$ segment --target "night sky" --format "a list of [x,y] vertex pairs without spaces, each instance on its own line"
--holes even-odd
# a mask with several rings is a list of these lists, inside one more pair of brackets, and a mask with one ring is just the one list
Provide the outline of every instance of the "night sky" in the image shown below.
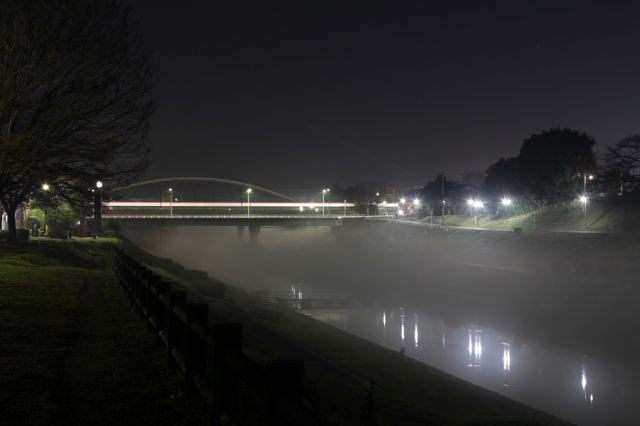
[[631,133],[640,133],[640,2],[533,1],[399,2],[294,1],[283,2],[127,0],[148,44],[153,48],[158,80],[157,92],[158,108],[153,124],[154,162],[143,179],[179,176],[204,176],[238,180],[292,194],[299,187],[325,187],[334,183],[387,182],[399,188],[425,184],[442,170],[450,179],[465,171],[484,170],[500,157],[516,156],[524,138],[552,127],[569,127],[595,136],[598,151]]

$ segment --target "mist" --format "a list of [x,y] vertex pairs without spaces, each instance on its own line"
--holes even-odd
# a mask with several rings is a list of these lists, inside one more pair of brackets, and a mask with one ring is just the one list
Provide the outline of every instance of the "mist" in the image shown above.
[[522,234],[480,231],[446,231],[389,223],[352,227],[335,236],[328,227],[286,228],[262,228],[257,246],[249,244],[247,234],[243,242],[238,241],[236,228],[230,227],[178,227],[170,229],[159,238],[157,231],[126,230],[127,236],[152,253],[171,258],[191,269],[203,270],[219,280],[247,291],[268,289],[274,297],[276,291],[288,291],[293,284],[315,292],[334,292],[347,296],[372,299],[381,303],[428,309],[455,322],[475,321],[533,338],[622,361],[635,358],[629,349],[640,349],[640,339],[621,339],[627,326],[631,332],[640,316],[634,302],[640,291],[633,278],[640,272],[629,251],[636,242],[621,236],[578,234]]
[[[636,305],[640,290],[634,278],[640,272],[634,260],[637,244],[634,236],[598,234],[523,233],[480,231],[448,231],[399,223],[363,223],[346,227],[336,235],[328,227],[288,228],[262,228],[257,245],[249,243],[247,234],[241,243],[234,227],[181,227],[169,229],[159,237],[158,231],[128,230],[125,235],[152,253],[173,259],[189,268],[207,271],[211,277],[246,291],[269,290],[272,297],[279,291],[291,291],[293,286],[306,296],[323,292],[341,296],[374,300],[382,310],[371,314],[350,312],[340,314],[341,321],[351,320],[348,330],[395,349],[405,342],[405,316],[415,315],[415,357],[444,369],[449,361],[442,358],[450,355],[418,352],[418,315],[424,322],[419,327],[441,328],[444,348],[445,331],[452,338],[486,328],[485,341],[491,338],[522,354],[510,353],[508,358],[528,356],[540,363],[539,352],[572,351],[570,355],[552,362],[560,366],[569,362],[573,384],[589,401],[585,376],[586,356],[592,372],[596,365],[611,382],[606,389],[622,387],[622,396],[628,399],[631,393],[638,397],[637,370],[632,365],[640,348],[640,338],[636,330],[640,315]],[[395,340],[384,331],[377,338],[372,328],[385,314],[385,320],[399,320],[402,313],[402,340]],[[504,389],[512,387],[504,376],[494,389],[533,405],[540,400],[539,408],[554,410],[558,397],[544,405],[543,396],[521,397]],[[571,416],[570,403],[564,403],[555,414]],[[472,381],[463,368],[451,373]],[[627,414],[615,420],[620,425],[637,414]],[[624,410],[611,402],[607,410]],[[578,417],[580,424],[599,424],[593,423]],[[584,419],[594,418],[592,413],[585,412]],[[543,386],[556,387],[560,384],[551,382]]]

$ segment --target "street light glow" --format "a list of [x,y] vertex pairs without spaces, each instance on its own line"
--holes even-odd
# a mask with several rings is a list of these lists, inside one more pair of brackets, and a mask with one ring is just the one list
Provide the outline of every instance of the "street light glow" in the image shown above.
[[96,187],[101,188],[102,188],[103,185],[101,181],[99,181],[96,183]]
[[253,192],[252,191],[251,187],[250,189],[249,187],[246,192],[249,193]]
[[44,184],[42,187],[44,191],[48,191],[49,187],[49,185],[48,184]]
[[406,199],[405,201],[405,198],[401,198],[400,202],[403,203],[405,203]]
[[580,199],[581,202],[586,204],[587,202],[587,197],[585,196],[581,196]]
[[506,198],[502,200],[502,204],[507,205],[505,206],[509,206],[510,205],[512,201],[510,199]]

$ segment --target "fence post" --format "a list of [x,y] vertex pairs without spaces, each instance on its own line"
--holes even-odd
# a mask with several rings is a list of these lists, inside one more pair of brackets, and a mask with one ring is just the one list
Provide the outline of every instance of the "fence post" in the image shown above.
[[186,336],[186,363],[185,373],[186,389],[186,393],[189,398],[197,395],[199,391],[194,381],[194,376],[200,375],[205,377],[206,371],[207,345],[196,332],[191,329],[192,324],[198,323],[206,327],[208,322],[209,305],[206,303],[188,303],[186,309],[187,313]]
[[142,288],[140,296],[140,320],[147,320],[151,316],[155,314],[155,305],[153,296],[152,291],[152,287],[161,279],[159,275],[154,275],[149,271],[145,281],[143,281]]
[[[156,346],[161,347],[165,345],[159,333],[166,328],[168,311],[167,306],[159,298],[164,294],[171,294],[171,284],[167,282],[159,282],[156,284],[155,295],[156,302],[155,309],[155,324]],[[148,328],[153,326],[150,322]]]
[[134,300],[134,309],[141,314],[143,305],[142,306],[141,296],[144,282],[151,273],[152,272],[143,265],[138,262],[136,272]]
[[213,372],[214,381],[213,386],[213,402],[212,413],[214,417],[214,424],[219,424],[221,415],[230,414],[234,414],[238,411],[240,400],[240,383],[236,373],[231,369],[226,361],[226,357],[227,353],[240,353],[242,348],[242,325],[231,323],[216,323],[213,331],[214,337]]
[[296,360],[274,360],[266,362],[266,394],[270,400],[265,401],[267,410],[268,420],[270,424],[278,424],[279,419],[277,407],[278,401],[282,399],[302,402],[303,398],[304,380],[304,366],[302,361]]
[[187,299],[187,293],[182,291],[170,292],[170,300],[168,316],[169,316],[168,327],[169,336],[168,351],[167,350],[168,358],[168,365],[173,368],[179,368],[179,365],[172,355],[172,351],[177,348],[181,348],[184,346],[185,332],[185,326],[179,318],[173,313],[173,308],[179,305],[186,305]]

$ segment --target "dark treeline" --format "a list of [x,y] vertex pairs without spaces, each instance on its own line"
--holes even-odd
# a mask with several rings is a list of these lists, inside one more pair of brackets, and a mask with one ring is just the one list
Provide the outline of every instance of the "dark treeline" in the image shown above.
[[[495,214],[503,213],[508,201],[511,211],[529,210],[560,203],[579,201],[581,197],[631,195],[638,189],[640,181],[640,135],[629,135],[606,149],[605,153],[599,156],[592,150],[596,142],[593,137],[584,132],[568,129],[554,128],[531,136],[524,141],[517,156],[499,159],[484,172],[474,171],[462,173],[455,179],[448,179],[441,174],[425,186],[403,191],[402,195],[409,201],[420,200],[415,209],[420,216],[431,214],[442,215],[442,206],[445,206],[445,214],[458,214],[473,210]],[[472,205],[473,201],[479,201],[483,205]]]

